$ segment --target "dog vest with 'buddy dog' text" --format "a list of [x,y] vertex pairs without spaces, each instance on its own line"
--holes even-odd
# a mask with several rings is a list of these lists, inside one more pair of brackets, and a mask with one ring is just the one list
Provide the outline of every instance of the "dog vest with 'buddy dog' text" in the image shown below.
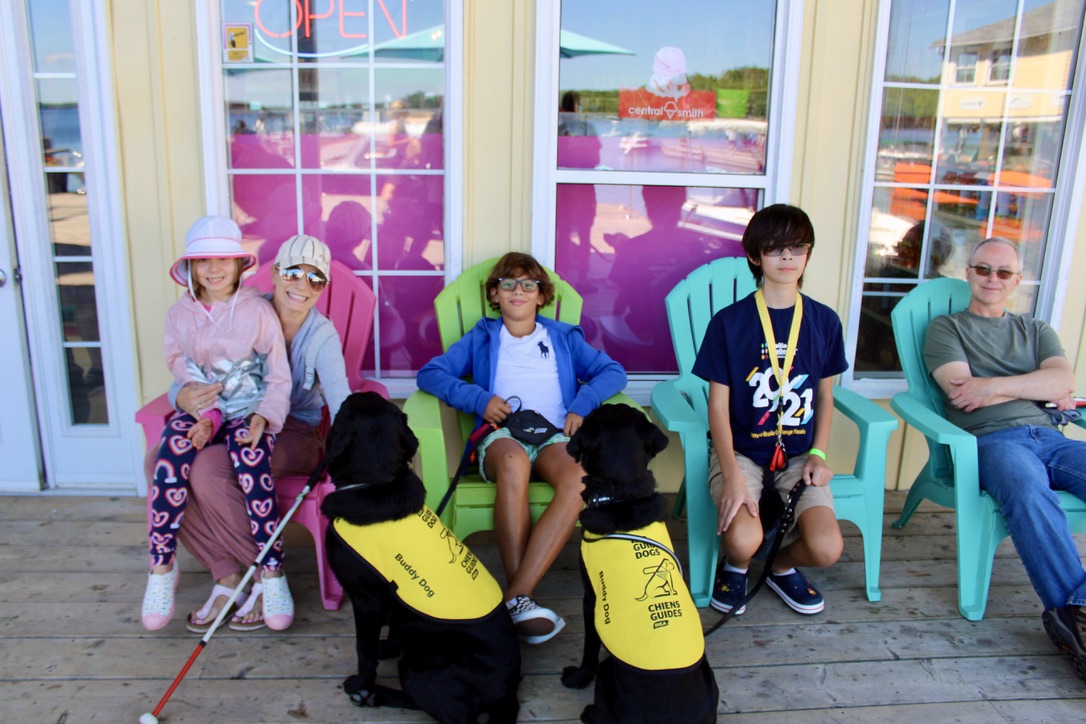
[[621,534],[649,539],[644,542],[609,536],[596,537],[585,531],[581,546],[582,559],[596,594],[595,623],[602,642],[615,657],[627,664],[645,670],[681,669],[699,663],[704,653],[704,639],[699,615],[682,577],[681,568],[671,552],[671,541],[664,523],[656,522],[639,530]]
[[389,582],[395,584],[397,597],[407,606],[424,615],[441,620],[475,620],[490,614],[503,601],[500,586],[475,555],[444,525],[433,511],[424,505],[418,512],[402,519],[361,526],[352,524],[339,517],[332,522],[336,534],[370,566]]

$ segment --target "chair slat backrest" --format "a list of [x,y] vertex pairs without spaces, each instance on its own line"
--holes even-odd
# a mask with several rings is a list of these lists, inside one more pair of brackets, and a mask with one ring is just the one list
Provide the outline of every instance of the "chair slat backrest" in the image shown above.
[[[890,313],[894,337],[905,378],[908,384],[908,394],[937,414],[946,417],[942,393],[934,379],[928,372],[923,356],[924,342],[929,324],[936,317],[964,310],[969,304],[971,295],[968,283],[958,279],[940,278],[921,284],[902,299]],[[944,446],[936,445],[929,440],[930,456],[929,463],[933,473],[940,477],[951,474],[952,463]]]
[[[483,317],[498,318],[500,313],[491,309],[486,294],[485,284],[491,270],[498,261],[497,257],[465,270],[454,282],[444,288],[435,299],[434,306],[443,351],[447,351],[451,345],[460,339]],[[546,269],[555,288],[556,301],[539,311],[542,316],[572,324],[579,324],[583,303],[582,296],[552,270]]]
[[[490,272],[499,260],[495,257],[468,269],[438,294],[434,301],[435,313],[443,351],[447,351],[451,345],[460,339],[483,317],[498,318],[501,313],[491,309],[486,294],[485,284]],[[583,303],[582,297],[569,283],[562,280],[552,269],[546,269],[555,289],[555,302],[540,310],[539,315],[570,324],[579,324]],[[462,413],[458,415],[462,442],[466,440],[472,431],[473,421],[472,416]]]
[[[362,376],[363,358],[369,344],[377,300],[369,285],[341,262],[333,260],[330,266],[329,284],[314,307],[332,321],[341,339],[350,389],[354,391],[364,389],[366,381]],[[272,264],[265,264],[245,280],[245,284],[255,287],[265,293],[273,292]]]
[[715,260],[696,269],[674,287],[665,299],[665,303],[679,374],[678,385],[691,401],[699,415],[707,415],[708,384],[694,375],[692,369],[699,349],[711,319],[721,309],[747,296],[757,288],[745,258],[730,258]]

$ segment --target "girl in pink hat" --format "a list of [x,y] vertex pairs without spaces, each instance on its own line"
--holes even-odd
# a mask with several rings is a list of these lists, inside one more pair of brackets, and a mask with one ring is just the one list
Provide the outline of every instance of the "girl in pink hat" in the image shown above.
[[[289,412],[291,379],[281,325],[270,303],[253,288],[240,286],[241,273],[256,263],[255,257],[241,248],[241,231],[233,220],[220,216],[207,216],[195,222],[186,235],[186,251],[170,270],[171,277],[189,291],[168,310],[165,328],[166,363],[180,386],[190,382],[213,383],[223,386],[215,403],[196,417],[181,412],[169,420],[160,445],[149,490],[151,501],[150,550],[151,568],[140,620],[148,631],[163,628],[173,617],[178,570],[175,560],[178,533],[188,498],[190,469],[197,452],[210,442],[225,441],[246,500],[251,534],[259,549],[263,548],[280,522],[270,462],[274,439]],[[246,612],[262,597],[264,620],[248,628],[286,629],[293,620],[293,601],[281,570],[282,540],[278,540],[263,562],[262,581],[254,586]]]

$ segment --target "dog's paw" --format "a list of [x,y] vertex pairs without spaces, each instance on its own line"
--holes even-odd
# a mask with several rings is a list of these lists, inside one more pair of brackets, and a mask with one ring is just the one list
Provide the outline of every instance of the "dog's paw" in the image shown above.
[[362,680],[358,675],[351,675],[343,682],[343,688],[351,700],[358,707],[375,706],[375,692],[369,690],[363,687]]
[[561,678],[562,684],[568,688],[582,689],[588,686],[594,677],[594,672],[586,667],[569,666],[564,668]]

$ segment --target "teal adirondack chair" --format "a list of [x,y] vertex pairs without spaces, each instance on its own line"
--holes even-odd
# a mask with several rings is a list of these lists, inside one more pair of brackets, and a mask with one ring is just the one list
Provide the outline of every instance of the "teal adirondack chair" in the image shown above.
[[[652,394],[653,413],[665,428],[680,435],[684,455],[685,475],[675,512],[685,504],[689,542],[689,576],[691,593],[698,607],[709,604],[720,545],[716,530],[718,514],[708,489],[708,383],[691,373],[694,361],[712,314],[753,292],[756,287],[745,258],[718,259],[693,271],[668,294],[665,301],[679,372],[677,379],[655,385]],[[836,474],[831,482],[837,518],[854,522],[862,532],[866,575],[866,595],[871,602],[882,599],[878,585],[881,551],[887,442],[897,424],[895,417],[874,403],[844,388],[834,387],[834,407],[856,424],[861,439],[853,474]]]
[[[446,430],[443,420],[443,409],[448,410],[438,399],[422,391],[416,391],[410,395],[404,406],[409,425],[419,440],[420,473],[426,489],[426,504],[436,510],[451,481],[449,461],[455,465],[474,426],[473,416],[457,412],[455,429]],[[484,316],[496,318],[501,314],[490,309],[485,292],[485,281],[498,258],[494,258],[466,270],[452,283],[440,292],[434,302],[438,328],[443,350],[447,350]],[[461,539],[476,531],[493,529],[494,485],[485,482],[474,466],[461,479],[454,494],[442,515],[443,522]],[[543,316],[572,324],[579,324],[583,299],[570,284],[562,279],[552,270],[547,270],[556,290],[556,302],[540,311]],[[529,487],[529,506],[533,521],[537,520],[553,498],[553,488],[544,482],[532,482]],[[622,402],[641,409],[627,396],[619,394],[607,402]]]
[[[958,569],[959,610],[966,619],[977,621],[982,619],[985,611],[996,547],[1008,532],[996,501],[979,487],[976,437],[946,420],[943,394],[923,361],[923,347],[928,325],[935,317],[964,310],[972,298],[968,284],[963,280],[941,278],[921,284],[897,304],[891,314],[894,337],[909,389],[892,397],[891,405],[904,421],[925,434],[930,457],[910,488],[901,516],[892,526],[903,528],[924,498],[955,510]],[[1069,493],[1056,492],[1073,531],[1086,533],[1086,503]]]

